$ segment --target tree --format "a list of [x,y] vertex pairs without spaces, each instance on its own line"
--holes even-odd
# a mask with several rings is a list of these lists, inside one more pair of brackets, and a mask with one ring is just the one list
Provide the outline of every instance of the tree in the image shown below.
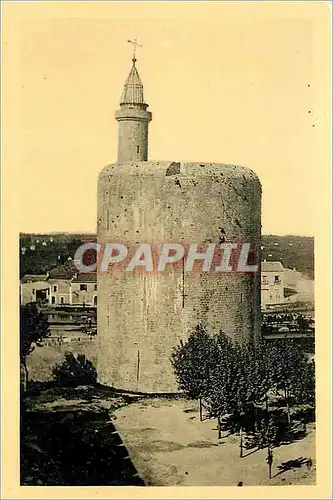
[[199,399],[199,404],[200,420],[202,420],[202,400],[206,395],[211,383],[212,371],[215,369],[218,362],[218,349],[215,341],[206,331],[201,325],[198,325],[193,333],[191,333],[186,343],[181,342],[173,351],[171,357],[171,361],[179,385],[179,389],[183,390],[191,399]]
[[295,385],[294,390],[294,394],[296,402],[301,404],[303,403],[307,403],[314,406],[315,404],[315,364],[314,359],[304,364],[303,369],[303,373],[298,385]]
[[83,354],[76,357],[71,353],[65,353],[65,360],[61,363],[56,365],[53,369],[53,378],[56,383],[61,386],[74,387],[81,385],[95,385],[97,380],[97,372],[92,362],[86,358]]
[[235,395],[237,402],[235,406],[238,415],[238,419],[240,438],[240,457],[242,457],[243,447],[243,432],[244,424],[249,421],[247,417],[251,414],[254,418],[254,432],[256,433],[258,429],[259,417],[259,412],[264,400],[268,401],[268,392],[271,386],[271,379],[269,369],[267,362],[265,344],[263,343],[249,341],[243,343],[241,346],[236,344],[234,348],[237,365],[235,372],[235,377],[237,373],[237,385],[235,389]]
[[273,478],[272,477],[272,470],[273,456],[273,452],[272,448],[268,446],[268,454],[266,460],[268,465],[269,471],[269,479]]
[[216,339],[216,343],[218,347],[218,361],[211,372],[210,385],[207,392],[206,400],[210,416],[218,419],[218,437],[221,438],[221,427],[223,417],[237,413],[242,411],[242,406],[240,403],[240,393],[244,384],[243,374],[240,363],[239,356],[239,349],[224,332],[221,331]]
[[37,303],[29,303],[20,307],[20,360],[23,390],[25,390],[28,379],[27,356],[33,351],[36,346],[42,346],[42,341],[46,338],[50,336],[49,324],[46,315],[38,309]]
[[272,371],[272,385],[277,395],[282,391],[287,411],[288,425],[291,426],[290,407],[296,394],[299,393],[299,388],[303,386],[305,376],[306,377],[308,361],[306,355],[295,341],[291,340],[287,340],[283,341],[280,341],[276,344],[271,346],[269,353],[270,363]]

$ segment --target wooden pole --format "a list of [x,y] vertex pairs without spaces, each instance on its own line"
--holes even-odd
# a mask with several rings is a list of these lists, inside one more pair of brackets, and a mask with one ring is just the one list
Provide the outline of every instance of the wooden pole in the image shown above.
[[242,427],[240,427],[240,458],[243,458],[243,438]]

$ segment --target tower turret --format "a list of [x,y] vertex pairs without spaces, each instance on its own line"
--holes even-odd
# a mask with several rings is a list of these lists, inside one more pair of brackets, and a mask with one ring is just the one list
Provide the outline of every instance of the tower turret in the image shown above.
[[119,123],[118,156],[118,163],[122,163],[130,161],[148,161],[148,125],[152,118],[152,113],[147,111],[148,105],[144,102],[143,85],[136,67],[135,49],[132,60],[132,68],[126,80],[120,102],[120,108],[116,112],[115,118]]

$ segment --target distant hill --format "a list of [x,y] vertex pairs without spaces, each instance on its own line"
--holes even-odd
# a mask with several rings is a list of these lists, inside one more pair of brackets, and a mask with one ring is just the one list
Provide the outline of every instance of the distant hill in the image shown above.
[[[20,233],[20,274],[21,278],[25,274],[41,274],[46,272],[59,265],[65,264],[69,258],[73,258],[76,250],[82,243],[89,241],[96,241],[96,233],[50,233],[46,234],[28,233]],[[314,238],[301,236],[288,236],[262,235],[262,260],[273,261],[281,261],[284,267],[295,268],[313,280],[314,274]]]
[[314,237],[296,236],[288,236],[262,235],[262,260],[265,259],[268,261],[281,261],[284,267],[291,268],[295,268],[311,279],[314,278]]

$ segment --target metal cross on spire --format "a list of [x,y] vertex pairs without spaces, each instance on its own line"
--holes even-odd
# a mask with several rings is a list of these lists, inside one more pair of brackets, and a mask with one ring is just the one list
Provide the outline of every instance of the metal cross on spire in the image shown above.
[[134,41],[130,40],[126,40],[130,43],[134,45],[133,54],[132,60],[134,64],[136,61],[136,48],[139,47],[143,47],[143,45],[140,45],[137,41],[137,37],[135,37]]

